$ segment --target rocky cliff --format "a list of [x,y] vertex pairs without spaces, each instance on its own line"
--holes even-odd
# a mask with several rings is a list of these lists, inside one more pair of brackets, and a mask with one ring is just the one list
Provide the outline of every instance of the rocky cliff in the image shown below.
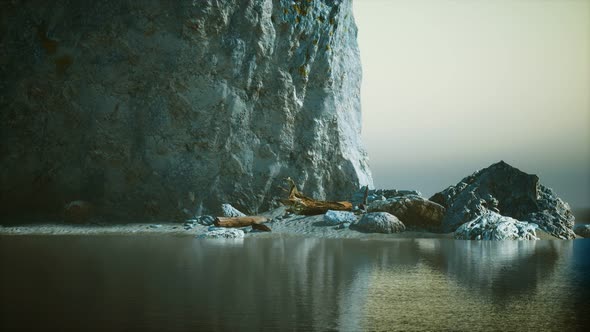
[[360,88],[361,68],[351,1],[216,0],[190,1],[76,0],[34,1],[1,1],[0,6],[0,110],[0,208],[3,215],[28,212],[58,213],[69,200],[91,201],[99,213],[127,219],[148,217],[163,218],[214,210],[226,201],[248,213],[268,208],[281,193],[278,188],[284,176],[292,176],[307,195],[319,198],[344,198],[360,185],[373,184],[361,140]]

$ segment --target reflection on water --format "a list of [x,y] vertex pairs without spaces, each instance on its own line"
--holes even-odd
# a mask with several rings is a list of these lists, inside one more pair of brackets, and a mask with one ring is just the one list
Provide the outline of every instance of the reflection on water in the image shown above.
[[399,239],[390,241],[321,239],[314,238],[248,239],[241,241],[200,240],[168,237],[0,237],[0,331],[8,328],[125,330],[134,329],[167,330],[349,330],[564,330],[581,329],[590,315],[587,285],[590,280],[590,265],[585,258],[590,252],[590,240],[487,242],[428,239]]

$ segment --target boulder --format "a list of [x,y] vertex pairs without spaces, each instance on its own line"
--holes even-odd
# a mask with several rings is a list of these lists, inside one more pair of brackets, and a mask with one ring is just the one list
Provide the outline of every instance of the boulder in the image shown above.
[[584,238],[590,238],[590,224],[578,224],[577,226],[576,224],[573,230],[574,230],[575,234]]
[[76,223],[78,224],[86,222],[92,217],[94,208],[92,204],[86,201],[80,200],[76,200],[70,202],[64,206],[64,221],[71,223]]
[[455,238],[466,240],[538,240],[535,230],[539,227],[535,223],[522,222],[509,217],[503,216],[495,212],[487,211],[473,220],[463,224],[455,232]]
[[223,228],[211,227],[206,233],[199,236],[199,238],[222,239],[237,239],[244,238],[245,234],[243,230],[235,228]]
[[384,233],[386,234],[403,232],[406,228],[404,224],[397,218],[393,215],[389,213],[385,212],[373,212],[364,214],[358,222],[350,225],[350,228],[363,232],[372,233]]
[[357,217],[354,213],[346,211],[338,211],[328,210],[324,216],[324,223],[331,225],[337,225],[345,223],[351,223],[357,221]]
[[290,175],[311,198],[333,200],[349,196],[358,186],[373,185],[365,151],[362,147],[360,89],[362,71],[351,1],[296,1],[286,0],[218,1],[185,0],[169,1],[109,0],[93,1],[52,0],[43,2],[35,1],[1,1],[0,94],[0,165],[0,216],[28,211],[37,214],[59,213],[69,197],[82,197],[94,203],[98,213],[118,219],[186,219],[185,208],[192,214],[218,214],[221,203],[229,202],[249,215],[277,206],[284,178]]
[[228,204],[222,204],[222,208],[221,206],[222,212],[222,216],[225,217],[240,217],[245,216],[247,215],[243,213],[232,206],[233,205]]
[[404,223],[407,227],[412,228],[423,229],[433,231],[439,231],[441,228],[441,222],[444,216],[445,210],[442,206],[417,195],[411,194],[410,195],[396,196],[383,201],[375,201],[370,204],[368,208],[368,212],[375,212],[379,211],[391,213]]
[[552,190],[540,184],[539,179],[536,175],[527,174],[511,166],[504,162],[500,161],[461,180],[458,184],[433,195],[430,200],[444,206],[447,210],[442,222],[444,231],[454,231],[463,224],[491,211],[520,220],[524,220],[535,223],[542,229],[559,238],[566,239],[571,239],[575,237],[573,230],[574,218],[569,205],[556,196]]

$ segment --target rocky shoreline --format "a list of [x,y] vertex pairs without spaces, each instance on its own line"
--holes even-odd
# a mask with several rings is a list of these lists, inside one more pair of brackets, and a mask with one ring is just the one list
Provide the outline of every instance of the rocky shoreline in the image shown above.
[[292,206],[283,206],[258,215],[259,222],[255,224],[224,225],[218,219],[251,218],[229,204],[221,204],[222,216],[201,215],[188,218],[184,222],[110,224],[97,222],[86,224],[81,222],[90,220],[85,214],[90,212],[83,201],[66,204],[66,221],[77,221],[79,224],[34,224],[0,227],[0,235],[156,235],[195,236],[201,238],[227,238],[295,236],[333,238],[451,238],[467,240],[514,240],[573,239],[590,235],[589,225],[574,225],[575,219],[568,204],[555,195],[552,190],[540,184],[538,176],[525,173],[501,161],[477,172],[427,199],[417,191],[399,190],[371,190],[362,187],[351,199],[352,211],[338,211],[328,210],[320,214],[309,216],[295,214]]
[[[42,224],[30,224],[14,226],[0,226],[0,236],[167,236],[204,238],[212,230],[212,226],[197,225],[189,229],[184,227],[185,223],[173,222],[168,222],[159,224],[141,223],[113,224],[93,224],[75,225],[62,223]],[[323,220],[323,215],[317,216],[302,216],[292,215],[280,220],[273,220],[267,224],[272,228],[272,232],[266,232],[252,231],[249,226],[241,229],[245,238],[300,237],[335,238],[384,239],[409,238],[437,238],[454,239],[454,233],[438,233],[423,231],[410,230],[402,232],[389,234],[360,232],[350,228],[325,224]],[[556,240],[556,238],[543,231],[537,231],[537,236],[543,240]],[[264,214],[269,215],[279,213],[285,209],[281,208]]]

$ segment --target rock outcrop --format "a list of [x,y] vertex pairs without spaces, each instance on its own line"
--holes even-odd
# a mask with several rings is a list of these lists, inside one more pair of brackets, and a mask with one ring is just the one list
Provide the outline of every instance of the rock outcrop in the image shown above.
[[398,218],[391,214],[386,212],[375,212],[364,214],[358,222],[350,225],[350,228],[363,232],[372,233],[385,233],[385,234],[402,232],[406,229],[405,226]]
[[558,198],[552,190],[540,184],[539,179],[536,175],[527,174],[501,161],[477,172],[463,179],[456,185],[448,188],[432,196],[430,200],[442,205],[447,209],[442,223],[445,231],[454,231],[463,224],[491,211],[523,221],[535,223],[542,229],[559,238],[566,239],[573,239],[575,235],[572,229],[574,224],[574,217],[568,204]]
[[217,213],[222,202],[229,202],[247,214],[271,208],[274,198],[282,194],[277,187],[285,176],[293,177],[305,193],[317,199],[341,199],[372,180],[361,141],[360,87],[361,68],[351,1],[294,1],[288,0],[222,1],[136,1],[132,0],[76,1],[16,1],[0,1],[0,74],[3,78],[0,84],[0,211],[5,214],[26,210],[42,213],[59,213],[65,203],[80,199],[94,204],[98,213],[126,219],[184,217],[186,208],[193,214]]
[[375,212],[379,211],[391,213],[404,223],[407,227],[417,229],[433,231],[441,231],[441,223],[445,214],[445,207],[417,195],[409,194],[410,195],[395,196],[385,200],[377,200],[372,202],[368,208],[368,212]]
[[538,240],[536,233],[537,225],[532,223],[522,222],[512,218],[504,216],[494,212],[488,211],[474,219],[460,226],[455,232],[455,239],[472,240]]

